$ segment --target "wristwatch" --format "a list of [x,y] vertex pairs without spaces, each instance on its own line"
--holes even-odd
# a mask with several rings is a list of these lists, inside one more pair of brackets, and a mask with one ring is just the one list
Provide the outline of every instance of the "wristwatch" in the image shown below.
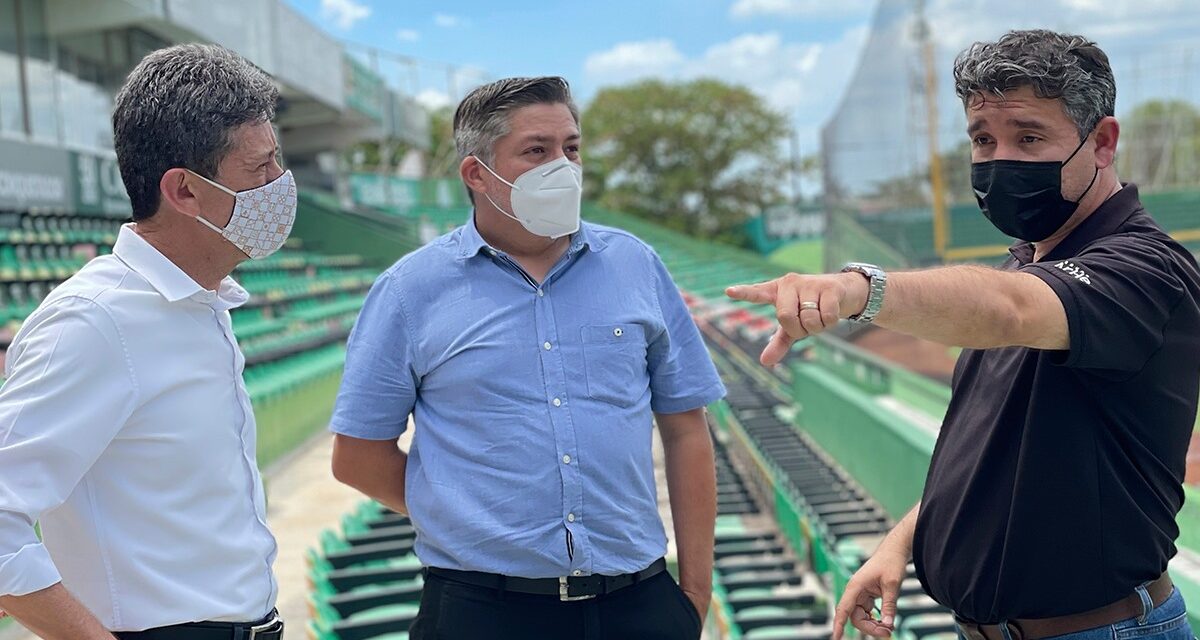
[[887,274],[877,266],[872,264],[851,262],[842,267],[842,272],[858,272],[869,279],[869,293],[865,308],[861,313],[847,319],[851,321],[862,324],[868,324],[874,321],[881,309],[883,304],[887,279]]

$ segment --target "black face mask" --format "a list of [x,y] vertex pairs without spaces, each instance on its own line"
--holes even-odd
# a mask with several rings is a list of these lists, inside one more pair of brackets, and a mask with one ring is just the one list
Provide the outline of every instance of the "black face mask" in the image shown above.
[[1031,242],[1040,242],[1052,236],[1073,216],[1080,202],[1093,185],[1098,175],[1098,167],[1084,193],[1074,202],[1062,197],[1062,169],[1078,152],[1086,141],[1086,136],[1073,153],[1063,162],[1041,162],[1010,160],[996,160],[972,164],[971,181],[978,203],[984,215],[1002,232],[1009,236]]

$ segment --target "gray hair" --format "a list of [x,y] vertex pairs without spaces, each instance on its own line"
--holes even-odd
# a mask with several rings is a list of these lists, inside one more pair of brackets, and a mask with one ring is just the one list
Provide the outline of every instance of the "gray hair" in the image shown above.
[[522,107],[537,104],[566,104],[578,126],[579,111],[571,96],[569,85],[565,79],[551,76],[532,78],[507,78],[478,87],[465,97],[456,109],[453,122],[454,138],[460,161],[468,156],[474,155],[490,165],[494,159],[494,145],[498,139],[509,133],[509,114]]
[[134,221],[152,217],[158,209],[161,177],[170,168],[186,168],[215,180],[218,166],[233,146],[232,130],[242,125],[271,121],[274,116],[279,91],[268,75],[234,52],[216,45],[184,44],[155,51],[147,55],[129,75],[116,97],[113,117],[114,144],[121,175],[131,201]]
[[1059,33],[1047,30],[1009,31],[996,42],[977,42],[959,54],[954,63],[955,91],[966,106],[975,97],[985,93],[1001,96],[1009,90],[1030,85],[1038,97],[1061,100],[1067,114],[1075,124],[1081,139],[1086,137],[1105,116],[1114,116],[1116,92],[1115,80],[1106,54],[1093,42],[1083,36]]

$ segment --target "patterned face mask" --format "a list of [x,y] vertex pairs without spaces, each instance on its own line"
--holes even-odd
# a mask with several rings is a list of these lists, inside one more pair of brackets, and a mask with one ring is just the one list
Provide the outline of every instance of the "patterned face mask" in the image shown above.
[[297,207],[297,193],[292,174],[289,169],[276,179],[260,187],[239,192],[235,192],[201,175],[191,172],[215,187],[233,196],[235,201],[230,221],[223,230],[201,216],[197,216],[197,221],[220,234],[252,259],[264,258],[278,251],[288,238],[295,220]]

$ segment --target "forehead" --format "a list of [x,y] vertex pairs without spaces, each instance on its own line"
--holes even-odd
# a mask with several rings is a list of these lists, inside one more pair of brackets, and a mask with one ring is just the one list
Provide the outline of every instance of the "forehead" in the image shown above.
[[579,135],[578,127],[567,105],[560,103],[553,104],[536,104],[524,106],[513,111],[509,117],[510,134],[519,136],[534,133],[561,135]]
[[261,154],[271,152],[275,149],[277,142],[274,129],[269,121],[242,124],[231,131],[232,154]]
[[1024,120],[1035,119],[1048,127],[1063,126],[1074,127],[1060,99],[1038,97],[1032,87],[1026,86],[1006,91],[1003,96],[991,93],[974,94],[967,102],[966,109],[968,124],[986,124],[994,126],[1008,124],[1013,120]]

